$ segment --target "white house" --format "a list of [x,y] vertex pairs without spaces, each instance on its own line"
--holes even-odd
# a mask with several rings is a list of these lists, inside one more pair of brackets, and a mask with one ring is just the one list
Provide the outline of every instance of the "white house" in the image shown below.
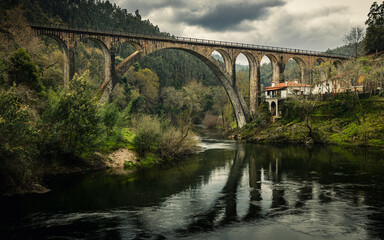
[[335,85],[334,87],[334,81],[331,79],[328,80],[326,80],[319,82],[313,86],[312,93],[313,94],[328,94],[334,92]]
[[279,101],[281,101],[290,97],[301,95],[309,95],[311,92],[311,86],[306,84],[299,83],[296,81],[292,82],[285,82],[277,84],[272,83],[272,86],[264,88],[265,96],[267,104],[268,102],[269,109],[272,113],[272,115],[278,117],[280,116]]
[[311,92],[311,86],[306,84],[299,83],[296,81],[292,82],[285,82],[277,84],[272,83],[272,86],[264,88],[265,95],[266,99],[273,98],[285,99],[291,97],[299,95],[309,95]]

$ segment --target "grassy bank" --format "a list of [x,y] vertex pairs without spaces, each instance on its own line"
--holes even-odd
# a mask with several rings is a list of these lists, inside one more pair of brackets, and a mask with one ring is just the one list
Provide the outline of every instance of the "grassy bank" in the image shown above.
[[305,101],[297,99],[287,100],[284,104],[282,117],[271,123],[268,111],[264,108],[260,108],[255,120],[241,129],[233,133],[235,137],[244,141],[269,143],[273,142],[288,143],[314,143],[346,145],[376,146],[380,147],[384,146],[384,97],[376,96],[369,97],[365,99],[359,99],[352,93],[342,94],[327,101]]

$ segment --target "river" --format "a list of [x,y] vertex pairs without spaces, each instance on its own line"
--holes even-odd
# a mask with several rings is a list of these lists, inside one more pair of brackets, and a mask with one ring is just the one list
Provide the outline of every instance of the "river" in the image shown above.
[[213,138],[208,135],[202,138],[202,151],[196,155],[175,164],[148,169],[142,169],[128,174],[109,170],[82,175],[62,176],[48,182],[52,192],[44,194],[32,194],[0,198],[0,239],[201,239],[384,239],[384,157],[380,151],[365,148],[318,146],[308,147],[301,145],[266,145],[246,144]]

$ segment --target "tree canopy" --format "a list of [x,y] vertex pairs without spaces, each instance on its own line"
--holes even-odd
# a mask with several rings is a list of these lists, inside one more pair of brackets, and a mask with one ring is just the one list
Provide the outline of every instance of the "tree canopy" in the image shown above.
[[368,25],[366,32],[366,36],[364,40],[364,47],[367,53],[371,53],[375,52],[384,51],[384,1],[379,5],[375,1],[371,6],[370,10],[368,14],[368,18],[365,24]]

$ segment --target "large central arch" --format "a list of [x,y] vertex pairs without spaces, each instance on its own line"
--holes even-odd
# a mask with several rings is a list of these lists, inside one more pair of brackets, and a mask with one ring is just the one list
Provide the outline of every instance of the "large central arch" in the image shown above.
[[[229,98],[233,108],[235,115],[238,127],[241,127],[245,125],[249,119],[249,111],[244,99],[237,87],[232,85],[232,77],[228,71],[229,65],[229,59],[226,59],[225,69],[217,63],[215,59],[210,55],[212,51],[210,50],[202,51],[198,51],[194,49],[184,48],[186,47],[165,46],[147,49],[142,48],[141,44],[132,45],[136,47],[140,46],[134,53],[127,58],[122,61],[116,68],[116,78],[118,79],[136,62],[147,55],[160,50],[171,49],[180,50],[188,53],[196,57],[206,64],[213,72],[218,78],[220,82],[224,88]],[[110,83],[104,82],[102,87],[102,91],[106,91],[108,89],[104,89]],[[116,81],[112,81],[112,90],[118,81],[114,80]],[[219,51],[229,57],[229,55],[224,52],[221,50]],[[103,92],[103,96],[110,95]],[[112,92],[109,89],[108,92]]]

